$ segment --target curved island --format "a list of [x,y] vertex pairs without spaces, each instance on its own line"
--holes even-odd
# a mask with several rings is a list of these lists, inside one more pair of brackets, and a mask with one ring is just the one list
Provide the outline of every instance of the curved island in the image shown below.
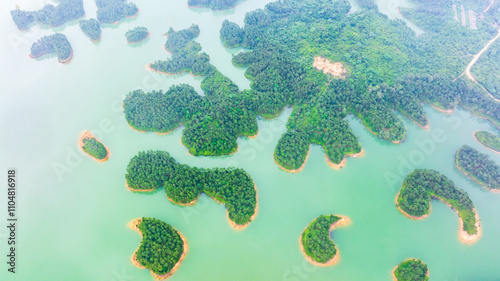
[[394,281],[425,281],[429,280],[429,272],[426,264],[421,261],[422,260],[416,259],[407,259],[399,264],[393,271],[392,274]]
[[474,208],[473,203],[466,192],[457,188],[454,183],[445,176],[433,170],[417,169],[406,177],[402,185],[401,190],[396,197],[396,205],[400,212],[409,218],[417,220],[427,217],[430,211],[430,200],[435,199],[439,200],[451,207],[459,216],[460,228],[459,233],[459,237],[461,241],[467,244],[474,242],[480,237],[481,233],[479,218]]
[[215,168],[211,169],[199,168],[177,163],[174,158],[170,156],[168,152],[160,151],[141,152],[132,158],[127,168],[126,187],[132,191],[152,191],[159,187],[164,186],[167,198],[173,203],[184,206],[190,206],[196,203],[199,195],[203,192],[216,201],[225,205],[227,209],[228,219],[232,227],[238,230],[243,229],[254,219],[257,213],[257,189],[252,179],[243,169],[227,168]]
[[110,154],[109,149],[94,137],[90,132],[86,131],[80,136],[79,144],[80,148],[87,154],[99,162],[103,162],[108,160]]
[[132,263],[140,268],[148,268],[155,279],[160,280],[168,278],[177,270],[188,251],[188,246],[185,237],[169,224],[154,218],[140,218],[134,220],[130,223],[130,227],[141,235],[142,239],[141,244],[132,257]]
[[31,52],[29,56],[36,59],[51,54],[56,54],[60,63],[66,63],[70,61],[72,57],[73,51],[71,46],[65,35],[60,33],[56,33],[56,34],[45,36],[41,38],[31,46]]
[[346,225],[350,223],[350,219],[344,216],[328,215],[329,216],[322,215],[309,224],[302,233],[299,240],[300,247],[302,252],[308,261],[317,266],[330,266],[335,264],[339,259],[338,249],[330,238],[330,232],[334,230],[335,228]]

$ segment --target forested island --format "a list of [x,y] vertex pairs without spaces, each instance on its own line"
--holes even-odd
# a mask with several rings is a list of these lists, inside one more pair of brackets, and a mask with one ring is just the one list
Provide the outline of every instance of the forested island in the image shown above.
[[80,137],[79,144],[80,148],[87,154],[99,162],[103,162],[108,160],[110,152],[108,148],[104,146],[101,142],[97,140],[98,139],[86,130]]
[[60,0],[58,5],[54,6],[50,4],[46,4],[43,8],[37,11],[25,11],[18,9],[13,10],[10,12],[13,20],[19,30],[25,30],[30,28],[33,24],[37,24],[52,27],[56,27],[62,25],[67,22],[73,20],[83,17],[85,13],[82,0]]
[[42,37],[36,42],[32,43],[30,57],[35,59],[42,57],[46,55],[53,54],[57,55],[59,63],[66,63],[70,61],[72,57],[73,51],[71,46],[65,35],[60,33],[58,33],[51,35]]
[[136,27],[132,29],[127,31],[125,35],[129,44],[132,43],[138,43],[144,40],[150,36],[150,34],[147,28],[143,27]]
[[231,8],[235,6],[238,0],[188,0],[188,6],[191,7],[207,7],[212,9],[213,10],[222,10]]
[[80,28],[84,34],[90,38],[92,42],[96,42],[100,41],[102,32],[100,24],[96,19],[90,18],[92,19],[86,20],[81,20],[79,23]]
[[392,272],[394,281],[425,281],[429,280],[429,273],[427,265],[418,259],[407,259],[398,265]]
[[[243,47],[252,51],[239,53],[232,58],[235,66],[248,67],[244,75],[252,81],[250,90],[240,91],[236,85],[210,64],[208,55],[202,52],[200,44],[191,40],[200,32],[195,26],[181,31],[169,31],[165,49],[173,53],[170,59],[157,61],[149,65],[151,70],[171,75],[186,72],[204,77],[201,86],[205,94],[205,104],[200,111],[190,110],[184,122],[183,142],[193,155],[227,155],[237,150],[236,137],[257,134],[256,117],[275,118],[288,104],[294,107],[287,125],[289,131],[281,139],[274,154],[277,163],[287,169],[296,169],[302,166],[307,154],[306,143],[322,145],[329,162],[335,167],[342,166],[345,156],[361,153],[361,145],[345,119],[350,113],[359,118],[372,133],[382,139],[397,143],[406,139],[406,125],[398,112],[425,129],[429,124],[421,103],[428,103],[440,110],[450,111],[460,105],[500,127],[500,104],[491,99],[480,87],[463,77],[455,80],[464,70],[468,62],[468,53],[475,53],[496,34],[496,29],[490,25],[497,19],[486,13],[485,24],[480,25],[478,30],[463,29],[453,18],[450,1],[415,0],[415,8],[402,9],[403,14],[427,31],[419,37],[401,20],[390,20],[376,10],[373,1],[362,1],[363,10],[349,14],[350,6],[349,1],[335,0],[289,0],[270,3],[264,8],[247,13],[243,27],[225,20],[219,36],[227,47]],[[158,113],[150,117],[142,116],[143,123],[155,124],[169,120],[156,109],[163,101],[143,103],[144,96],[135,103]],[[334,66],[340,65],[347,71],[344,75],[336,76],[313,65],[318,58]],[[165,127],[177,127],[175,123]]]
[[474,208],[473,203],[466,192],[457,188],[454,183],[445,176],[434,170],[421,169],[417,169],[409,174],[404,181],[401,189],[396,198],[396,207],[406,216],[413,219],[422,219],[429,215],[430,207],[430,199],[436,199],[441,201],[449,206],[458,213],[460,222],[459,237],[465,243],[471,243],[478,239],[480,235],[480,229],[479,218]]
[[127,3],[127,0],[95,0],[97,8],[97,20],[102,24],[114,24],[118,23],[121,19],[134,17],[140,11],[134,3]]
[[132,158],[127,167],[126,182],[128,188],[133,191],[151,191],[162,186],[165,188],[167,198],[175,204],[184,205],[190,205],[195,204],[201,192],[226,206],[230,223],[235,229],[240,229],[246,226],[255,218],[257,211],[257,190],[251,177],[243,169],[229,168],[215,168],[211,169],[199,168],[177,163],[167,152],[161,151],[140,152]]
[[148,268],[153,276],[158,280],[164,279],[170,276],[175,272],[186,255],[188,250],[188,246],[185,237],[170,225],[157,219],[145,217],[131,221],[130,227],[141,235],[142,239],[141,244],[132,257],[132,263],[140,268]]
[[347,224],[350,222],[349,218],[341,216],[329,215],[328,216],[322,215],[309,224],[300,236],[299,243],[301,249],[308,261],[318,266],[329,266],[335,264],[338,260],[339,255],[336,246],[330,238],[330,233],[333,229]]
[[497,136],[487,131],[478,131],[474,132],[474,138],[480,143],[487,148],[495,152],[500,153],[500,138]]
[[471,147],[464,145],[456,152],[456,165],[460,171],[474,180],[482,186],[492,191],[500,192],[500,167],[486,155],[479,152]]

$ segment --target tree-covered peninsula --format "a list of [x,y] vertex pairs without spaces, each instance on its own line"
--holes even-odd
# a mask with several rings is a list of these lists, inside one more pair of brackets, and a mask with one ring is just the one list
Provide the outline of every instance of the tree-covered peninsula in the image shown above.
[[[165,49],[173,54],[168,60],[158,60],[148,66],[153,70],[170,75],[186,72],[204,77],[201,86],[205,94],[204,100],[210,104],[202,112],[190,110],[184,123],[183,142],[193,155],[218,155],[229,154],[237,150],[236,137],[256,134],[256,115],[274,119],[287,104],[294,107],[287,125],[289,131],[280,141],[274,154],[278,164],[292,168],[301,167],[306,157],[305,142],[321,145],[332,166],[341,165],[346,156],[362,152],[361,146],[345,118],[350,114],[358,117],[371,132],[382,139],[397,143],[406,139],[406,126],[399,113],[423,128],[429,126],[422,103],[428,103],[441,110],[452,110],[460,105],[500,126],[500,104],[493,100],[480,88],[463,77],[455,80],[464,70],[468,62],[467,54],[477,52],[497,31],[489,25],[481,25],[477,31],[466,30],[454,21],[450,1],[441,1],[432,4],[434,11],[426,10],[427,0],[417,0],[415,8],[404,10],[405,14],[429,31],[419,37],[401,20],[390,20],[375,9],[371,1],[363,1],[364,10],[349,14],[350,3],[342,0],[291,0],[269,3],[266,8],[247,13],[243,27],[224,21],[219,37],[227,47],[239,46],[252,50],[234,55],[233,62],[236,66],[247,67],[245,74],[252,81],[250,90],[241,91],[209,62],[209,56],[201,51],[200,44],[192,40],[200,31],[195,26],[181,31],[169,31]],[[167,120],[152,103],[143,103],[146,108],[159,113],[150,117],[144,116],[144,123],[158,124],[160,120]],[[487,15],[487,21],[493,22],[494,18]]]
[[31,49],[30,58],[38,58],[42,57],[46,55],[53,54],[57,55],[58,59],[60,63],[65,63],[70,61],[72,57],[73,51],[71,46],[65,35],[60,33],[58,33],[51,35],[42,37],[38,41],[33,43]]
[[95,0],[97,8],[97,20],[102,24],[114,24],[118,23],[122,19],[128,17],[134,17],[139,11],[137,7],[134,3],[127,3],[127,0]]
[[102,32],[100,24],[96,19],[90,18],[92,19],[86,20],[81,20],[79,23],[80,28],[84,34],[90,38],[92,42],[96,42],[100,41]]
[[322,215],[308,225],[301,235],[299,243],[302,251],[306,256],[307,260],[316,265],[323,266],[327,266],[335,264],[339,257],[337,248],[330,238],[330,233],[335,228],[349,223],[350,222],[349,218],[340,216],[330,215],[326,216]]
[[420,219],[425,217],[429,214],[430,208],[430,199],[436,199],[442,201],[458,213],[460,222],[460,237],[463,242],[468,243],[472,242],[479,238],[480,230],[479,219],[475,211],[473,203],[466,192],[457,188],[454,183],[445,176],[434,170],[421,169],[417,169],[409,174],[403,182],[401,190],[396,198],[396,204],[398,208],[404,215],[414,219]]
[[487,131],[476,131],[475,133],[474,131],[474,136],[477,141],[487,148],[493,151],[498,152],[500,153],[500,137],[497,136]]
[[500,192],[500,167],[486,155],[479,152],[473,148],[466,145],[464,145],[456,152],[456,165],[463,173],[471,178],[484,187],[490,190]]
[[89,132],[87,131],[86,131],[80,136],[79,145],[84,152],[99,162],[103,162],[109,159],[109,149],[102,144],[99,140]]
[[238,0],[188,0],[188,6],[193,7],[207,7],[212,9],[213,10],[223,10],[231,8],[235,6]]
[[429,280],[429,273],[427,265],[418,259],[409,259],[402,262],[397,266],[393,272],[393,277],[394,281],[425,281]]
[[172,275],[177,269],[187,253],[188,247],[186,240],[173,226],[154,218],[145,217],[132,221],[130,226],[141,235],[142,239],[141,244],[134,254],[132,258],[133,263],[140,268],[148,268],[156,279],[163,279]]
[[54,27],[60,26],[69,21],[77,19],[85,15],[85,13],[82,0],[60,0],[58,5],[54,6],[50,4],[46,4],[43,8],[37,11],[25,11],[18,9],[13,10],[10,12],[13,20],[17,27],[21,30],[29,29],[33,24],[37,24],[45,26]]
[[150,36],[150,34],[147,28],[145,27],[136,27],[132,29],[127,31],[125,35],[126,38],[128,43],[136,43],[140,42],[144,40]]
[[149,191],[164,186],[168,199],[177,204],[184,205],[194,204],[202,191],[216,201],[225,204],[231,225],[236,228],[241,228],[247,225],[256,216],[257,200],[257,193],[255,185],[251,177],[243,169],[229,168],[220,168],[208,169],[193,167],[177,163],[167,152],[158,151],[141,152],[132,158],[127,168],[126,180],[128,188],[134,191]]

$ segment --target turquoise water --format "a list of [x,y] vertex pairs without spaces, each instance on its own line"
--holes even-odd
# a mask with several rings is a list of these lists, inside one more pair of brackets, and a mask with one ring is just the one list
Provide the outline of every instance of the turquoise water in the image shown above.
[[[137,18],[103,30],[102,42],[94,44],[81,33],[77,24],[70,24],[63,30],[74,48],[74,58],[68,65],[60,65],[55,58],[38,61],[27,58],[32,41],[52,30],[34,28],[28,32],[18,32],[8,14],[16,2],[9,0],[1,3],[0,30],[1,77],[0,146],[1,171],[14,167],[18,172],[18,191],[17,274],[8,274],[5,262],[0,268],[0,280],[153,280],[148,271],[134,267],[129,259],[140,243],[139,235],[126,227],[128,222],[138,217],[151,216],[170,223],[188,239],[189,252],[172,280],[391,280],[391,270],[401,261],[410,257],[420,258],[429,266],[431,280],[498,280],[500,275],[500,194],[486,192],[454,168],[454,153],[463,144],[471,145],[500,163],[500,157],[473,141],[472,132],[476,130],[495,130],[491,124],[463,110],[447,115],[425,106],[430,119],[430,130],[423,130],[405,119],[408,129],[407,141],[399,145],[379,140],[368,132],[356,118],[348,119],[367,154],[360,158],[348,158],[346,167],[340,170],[330,168],[320,147],[313,146],[303,172],[292,174],[282,171],[273,163],[273,150],[284,131],[290,108],[273,121],[259,120],[259,135],[256,139],[239,138],[239,152],[231,156],[214,158],[194,157],[180,143],[182,127],[167,136],[132,131],[124,120],[121,105],[124,95],[135,89],[153,90],[166,89],[173,84],[188,83],[200,91],[200,78],[184,75],[169,77],[145,71],[146,64],[170,56],[162,49],[165,38],[161,35],[170,28],[182,29],[196,22],[200,25],[201,35],[197,40],[211,57],[211,62],[242,89],[248,88],[250,82],[243,77],[244,70],[233,67],[230,60],[235,50],[225,50],[218,38],[219,27],[225,18],[243,24],[244,13],[264,6],[268,1],[244,1],[234,9],[222,12],[188,8],[184,1],[166,1],[160,4],[149,1],[134,1],[142,11]],[[194,207],[179,207],[168,202],[162,189],[152,194],[134,194],[126,189],[124,175],[129,160],[140,151],[149,149],[167,150],[178,162],[201,167],[220,167],[235,166],[243,168],[255,179],[258,190],[258,213],[254,222],[241,232],[234,231],[228,224],[224,207],[203,196]],[[393,203],[403,179],[413,168],[434,168],[449,177],[469,194],[482,221],[483,235],[474,245],[464,245],[458,239],[458,216],[444,204],[433,200],[430,217],[421,221],[413,221],[400,214]],[[299,233],[320,214],[338,214],[350,217],[353,224],[334,231],[334,240],[340,252],[340,262],[333,267],[318,268],[308,264],[298,248]],[[77,145],[79,133],[90,129],[112,152],[106,163],[97,163],[80,152]],[[124,33],[135,26],[146,26],[152,34],[151,38],[134,47],[126,45]],[[5,257],[7,232],[3,226],[0,230],[0,254]],[[6,200],[3,194],[0,198],[0,219],[6,221]],[[18,1],[22,8],[35,9],[41,7],[36,1]],[[85,1],[87,15],[95,16],[93,1]]]

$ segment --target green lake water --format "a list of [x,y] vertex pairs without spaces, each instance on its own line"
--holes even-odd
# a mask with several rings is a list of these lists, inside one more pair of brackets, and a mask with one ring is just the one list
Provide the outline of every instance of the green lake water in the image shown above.
[[[449,115],[440,113],[428,106],[424,107],[430,119],[430,130],[424,130],[405,119],[408,128],[407,141],[398,145],[377,139],[354,117],[348,119],[367,154],[360,158],[348,158],[346,167],[340,170],[330,168],[320,147],[313,145],[305,167],[300,173],[290,174],[279,169],[273,161],[273,151],[285,127],[291,109],[286,109],[277,119],[270,121],[259,119],[259,135],[256,139],[239,138],[239,152],[231,156],[211,158],[191,156],[180,142],[183,127],[166,136],[133,131],[124,120],[121,103],[125,95],[133,89],[158,90],[180,83],[188,83],[200,91],[200,78],[188,75],[164,76],[145,70],[147,63],[170,57],[163,49],[164,34],[170,26],[177,30],[198,23],[202,32],[197,40],[211,57],[211,62],[242,89],[249,87],[250,82],[243,77],[244,70],[231,65],[231,56],[238,50],[226,50],[220,42],[218,32],[224,18],[242,25],[245,12],[263,7],[268,1],[243,1],[234,9],[213,12],[207,9],[189,9],[184,1],[134,1],[141,10],[138,17],[103,30],[102,41],[95,45],[80,31],[76,21],[63,30],[75,51],[70,64],[62,65],[54,58],[38,61],[28,58],[31,42],[53,31],[36,27],[26,32],[19,32],[10,18],[9,12],[17,1],[25,9],[38,9],[42,5],[37,1],[8,0],[0,3],[0,57],[0,98],[0,166],[6,182],[8,168],[17,168],[18,184],[17,211],[17,274],[8,273],[6,263],[7,229],[0,226],[0,280],[89,280],[120,281],[153,280],[148,270],[137,269],[129,260],[140,243],[139,234],[127,228],[128,221],[145,216],[155,217],[172,225],[187,238],[189,250],[184,261],[170,280],[348,280],[391,280],[391,271],[399,262],[411,257],[422,259],[429,267],[431,280],[500,280],[500,194],[487,192],[458,171],[454,164],[454,152],[465,143],[500,162],[500,156],[480,146],[471,136],[474,130],[496,130],[490,123],[460,109]],[[242,167],[251,175],[258,188],[258,213],[256,219],[242,232],[235,231],[228,225],[225,207],[203,195],[194,207],[179,207],[167,201],[163,190],[148,194],[134,194],[126,189],[124,174],[129,160],[141,150],[167,150],[178,162],[201,167]],[[421,221],[413,221],[401,215],[394,205],[394,199],[405,176],[414,168],[433,168],[446,175],[469,194],[481,219],[483,235],[474,245],[464,245],[458,239],[458,216],[442,202],[432,201],[431,216]],[[321,268],[310,265],[299,250],[299,235],[310,222],[321,214],[336,214],[350,216],[352,224],[334,231],[333,238],[339,250],[340,260],[336,266]],[[90,129],[112,152],[106,163],[97,163],[80,152],[77,145],[79,134]],[[135,26],[146,26],[153,35],[138,46],[127,46],[124,33]],[[3,225],[7,220],[6,187],[3,183],[0,199],[0,217]],[[88,17],[95,17],[94,1],[84,1]]]

